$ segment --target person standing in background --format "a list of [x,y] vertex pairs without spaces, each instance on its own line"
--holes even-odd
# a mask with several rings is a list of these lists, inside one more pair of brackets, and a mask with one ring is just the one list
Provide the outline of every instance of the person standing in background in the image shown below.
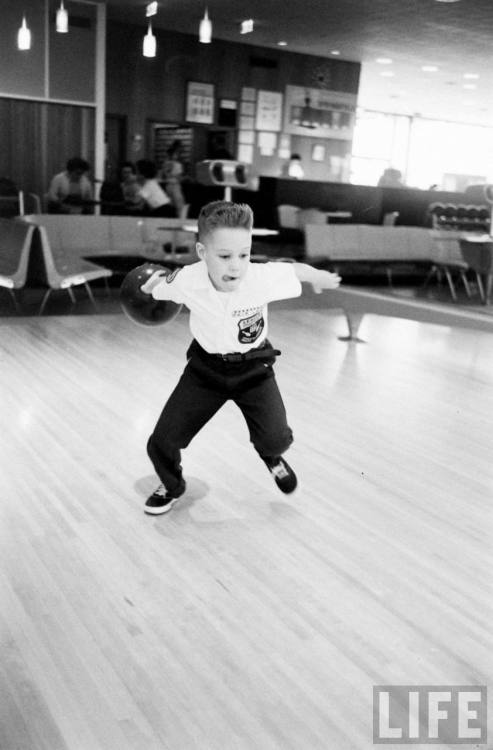
[[304,179],[304,170],[301,162],[301,158],[299,154],[292,154],[290,158],[289,162],[284,164],[281,172],[281,177],[285,177],[297,179]]
[[379,179],[377,186],[382,187],[405,187],[404,183],[402,179],[402,175],[401,171],[395,168],[390,167],[385,169],[383,173]]
[[137,179],[135,166],[131,161],[122,162],[120,169],[120,185],[122,192],[125,210],[129,213],[140,213],[142,209],[142,200],[139,194],[140,186]]
[[184,171],[182,160],[182,144],[180,140],[175,140],[167,150],[167,157],[164,162],[160,174],[160,181],[164,184],[164,188],[172,203],[178,218],[185,218],[183,215],[185,205],[185,201],[182,188],[182,182]]

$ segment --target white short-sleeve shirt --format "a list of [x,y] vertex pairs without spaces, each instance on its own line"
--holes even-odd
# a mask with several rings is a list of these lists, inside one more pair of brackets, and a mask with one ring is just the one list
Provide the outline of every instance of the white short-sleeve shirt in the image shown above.
[[267,336],[268,321],[267,306],[270,301],[298,297],[303,289],[291,264],[281,262],[251,263],[238,288],[231,292],[218,292],[210,280],[205,262],[200,261],[174,271],[154,287],[152,294],[155,299],[172,301],[184,304],[190,311],[190,330],[196,340],[208,353],[221,353],[244,352],[261,345]]
[[168,204],[170,200],[157,181],[153,179],[148,179],[139,190],[139,195],[144,199],[151,209],[155,209]]

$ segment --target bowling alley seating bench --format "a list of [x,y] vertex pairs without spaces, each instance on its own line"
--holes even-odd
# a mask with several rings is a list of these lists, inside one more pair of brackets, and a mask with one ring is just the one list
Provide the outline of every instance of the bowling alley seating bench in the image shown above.
[[362,263],[375,266],[392,266],[398,264],[430,265],[433,261],[434,239],[430,229],[424,227],[406,226],[392,226],[361,224],[332,224],[306,224],[305,229],[305,257],[307,261],[316,265],[328,263],[337,270],[343,262]]
[[192,233],[181,230],[183,219],[102,215],[77,215],[33,214],[24,217],[24,221],[39,227],[44,227],[46,237],[54,253],[59,257],[64,256],[68,261],[84,259],[92,261],[110,269],[116,274],[126,273],[131,268],[146,260],[163,261],[170,250],[179,247],[188,250],[194,245],[195,237]]

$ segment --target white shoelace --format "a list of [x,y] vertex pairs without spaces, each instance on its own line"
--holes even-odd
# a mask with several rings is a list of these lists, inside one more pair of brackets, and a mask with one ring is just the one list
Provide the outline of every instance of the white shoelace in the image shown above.
[[289,472],[285,466],[282,462],[279,462],[278,464],[272,467],[271,466],[271,471],[277,478],[281,479],[285,478],[289,476]]

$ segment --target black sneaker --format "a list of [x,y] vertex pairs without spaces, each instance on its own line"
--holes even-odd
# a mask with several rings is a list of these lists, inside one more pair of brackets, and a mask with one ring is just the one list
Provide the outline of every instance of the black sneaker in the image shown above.
[[272,457],[274,458],[264,460],[274,478],[277,485],[281,491],[287,494],[293,492],[297,486],[297,478],[294,472],[286,461],[281,457]]
[[155,515],[163,514],[169,511],[185,491],[186,487],[185,483],[183,480],[175,491],[167,491],[163,484],[160,484],[158,488],[150,495],[145,504],[144,513]]

